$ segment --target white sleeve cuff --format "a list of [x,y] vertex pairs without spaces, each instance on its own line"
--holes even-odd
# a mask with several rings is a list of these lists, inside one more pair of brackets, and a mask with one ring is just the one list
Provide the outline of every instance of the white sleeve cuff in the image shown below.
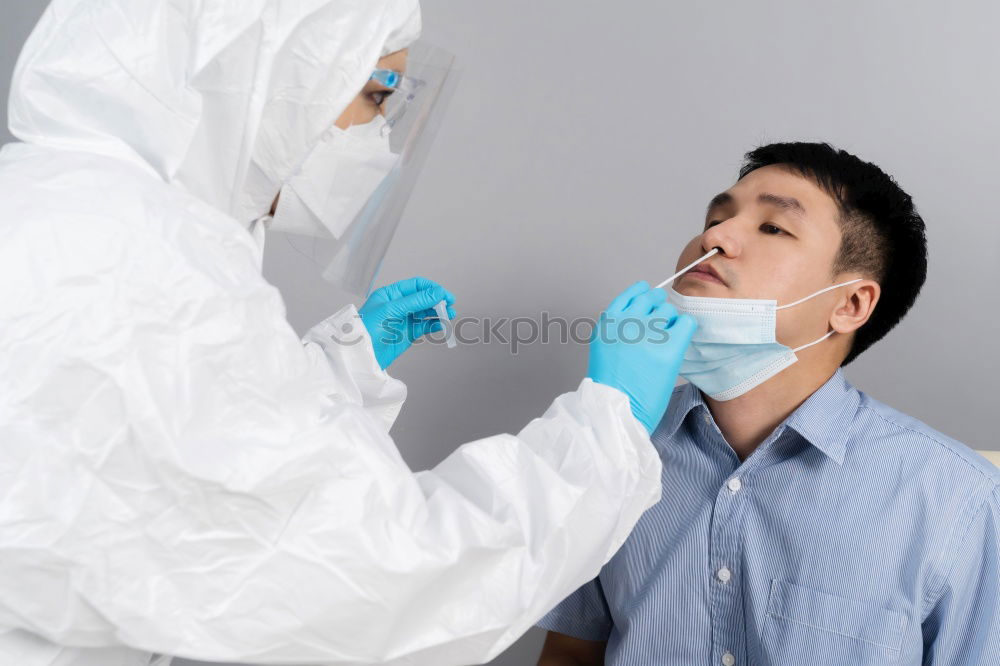
[[355,307],[348,305],[310,330],[303,338],[303,343],[314,364],[333,373],[337,383],[349,401],[360,404],[389,429],[396,419],[406,398],[406,387],[404,383],[388,375],[378,364],[370,337]]

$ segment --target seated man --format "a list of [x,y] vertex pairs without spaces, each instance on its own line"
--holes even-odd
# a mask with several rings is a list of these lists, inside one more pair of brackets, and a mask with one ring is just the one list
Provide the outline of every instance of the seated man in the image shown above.
[[[720,251],[675,282],[671,300],[700,323],[680,373],[691,383],[678,387],[653,439],[663,461],[662,500],[645,514],[623,547],[595,579],[569,597],[539,623],[550,631],[539,664],[689,665],[846,664],[1000,664],[1000,472],[972,450],[855,389],[838,370],[885,336],[911,308],[927,273],[924,225],[907,194],[878,167],[824,144],[793,143],[765,146],[749,153],[737,184],[711,200],[704,229],[684,250],[677,266],[686,266],[714,248]],[[917,365],[904,381],[926,381]]]

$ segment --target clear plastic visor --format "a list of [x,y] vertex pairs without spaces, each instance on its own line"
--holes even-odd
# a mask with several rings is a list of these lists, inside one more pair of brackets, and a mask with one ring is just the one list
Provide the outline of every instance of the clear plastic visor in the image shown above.
[[[359,173],[329,173],[329,183],[325,173],[313,186],[336,191],[339,179],[339,196],[354,200],[341,207],[325,205],[326,210],[348,210],[348,214],[328,216],[336,219],[320,224],[278,229],[281,233],[278,242],[287,242],[296,253],[316,266],[325,280],[352,294],[367,296],[398,227],[457,82],[453,55],[425,42],[418,42],[409,48],[405,71],[376,69],[350,114],[350,140],[343,139],[329,150],[365,150],[364,158],[342,161],[344,170],[363,163]],[[321,192],[306,200],[322,200],[326,194]],[[346,193],[343,183],[351,183]]]

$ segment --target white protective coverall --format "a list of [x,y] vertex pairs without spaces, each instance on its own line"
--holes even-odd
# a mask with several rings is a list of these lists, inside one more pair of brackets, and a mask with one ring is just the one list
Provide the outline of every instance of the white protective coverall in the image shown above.
[[287,322],[279,293],[261,276],[260,247],[248,231],[249,222],[265,213],[292,167],[361,88],[380,57],[413,42],[421,24],[416,0],[55,0],[26,45],[13,79],[9,124],[19,140],[0,151],[0,535],[0,663],[22,666],[136,666],[163,654],[213,661],[310,664],[468,664],[490,660],[555,604],[597,574],[659,494],[660,460],[622,392],[586,380],[519,433],[466,444],[433,470],[413,474],[388,435],[406,389],[379,369],[370,345],[332,345],[327,331],[355,320],[350,307],[299,339]]

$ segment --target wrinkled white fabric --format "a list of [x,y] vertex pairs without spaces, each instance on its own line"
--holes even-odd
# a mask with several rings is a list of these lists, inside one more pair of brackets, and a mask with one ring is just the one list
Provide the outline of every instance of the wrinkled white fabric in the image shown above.
[[596,574],[659,494],[659,459],[621,392],[586,380],[519,433],[467,443],[434,470],[411,474],[387,432],[405,396],[405,388],[379,369],[369,343],[334,345],[330,332],[358,322],[350,307],[299,340],[287,323],[280,295],[260,275],[260,250],[245,223],[265,213],[286,174],[361,86],[380,55],[407,45],[420,29],[416,0],[56,0],[25,48],[13,82],[10,119],[20,142],[0,150],[0,557],[0,662],[29,666],[139,666],[160,653],[211,661],[284,664],[469,664],[488,660],[505,648],[555,603]]

